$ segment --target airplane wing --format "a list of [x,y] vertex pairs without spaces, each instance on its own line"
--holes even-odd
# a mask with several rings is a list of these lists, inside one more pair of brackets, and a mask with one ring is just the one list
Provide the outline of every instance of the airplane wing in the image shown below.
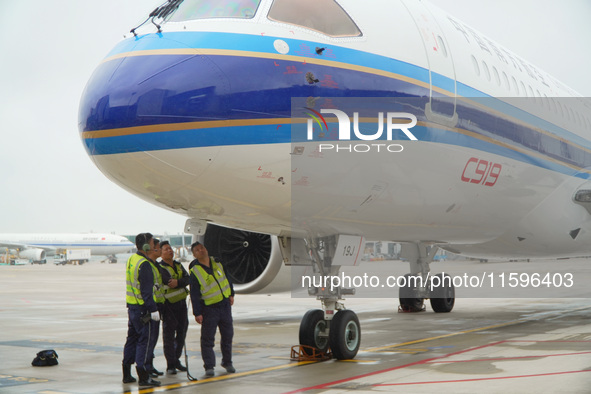
[[34,245],[27,244],[23,243],[7,241],[0,240],[0,247],[15,249],[29,249],[31,248],[40,249],[44,250],[48,252],[52,252],[56,250],[56,248],[52,246]]

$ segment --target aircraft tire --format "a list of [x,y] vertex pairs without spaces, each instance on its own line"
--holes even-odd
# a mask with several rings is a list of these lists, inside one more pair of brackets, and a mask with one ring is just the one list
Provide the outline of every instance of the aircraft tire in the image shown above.
[[[299,339],[300,345],[305,345],[313,347],[323,352],[326,352],[329,346],[329,342],[328,337],[319,335],[321,331],[326,331],[328,323],[324,318],[324,312],[319,309],[314,309],[306,312],[301,321],[299,333]],[[307,353],[306,349],[302,350]]]
[[424,299],[417,297],[417,293],[413,287],[408,285],[410,281],[409,277],[414,276],[410,273],[405,275],[406,281],[405,279],[406,286],[399,288],[399,301],[400,305],[404,311],[409,312],[419,312],[423,310],[424,303]]
[[[441,273],[434,276],[441,278],[439,282],[445,285],[445,286],[434,287],[431,294],[430,303],[433,310],[437,313],[446,313],[450,312],[453,308],[455,301],[455,287],[451,281],[451,277],[446,274]],[[444,279],[444,277],[448,278],[450,279]]]
[[357,316],[352,310],[340,310],[334,317],[331,322],[329,337],[329,344],[334,357],[339,360],[353,359],[357,354],[360,346],[361,334],[360,324]]

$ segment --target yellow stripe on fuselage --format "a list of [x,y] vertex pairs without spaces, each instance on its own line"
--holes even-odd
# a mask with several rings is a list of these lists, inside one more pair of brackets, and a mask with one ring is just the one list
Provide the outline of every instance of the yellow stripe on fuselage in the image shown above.
[[[188,48],[186,49],[171,49],[143,50],[121,53],[104,59],[102,63],[126,57],[141,56],[172,55],[198,55],[233,56],[274,60],[278,60],[318,65],[337,68],[356,71],[385,77],[395,79],[413,84],[427,89],[431,88],[430,84],[422,81],[399,74],[369,67],[329,60],[290,55],[285,55],[270,53],[234,50],[214,49]],[[443,89],[433,86],[433,90],[438,92],[447,96],[453,96],[453,94]]]
[[90,131],[82,133],[82,138],[87,139],[124,136],[133,135],[184,130],[213,128],[226,127],[255,126],[266,125],[289,124],[293,123],[291,118],[274,118],[272,119],[245,119],[231,120],[205,121],[181,123],[160,124],[144,126],[137,126],[125,128],[119,128],[103,130]]
[[[449,97],[454,97],[455,93],[453,93],[425,82],[399,74],[369,67],[329,60],[290,55],[248,51],[201,48],[180,48],[178,49],[167,49],[141,50],[121,53],[105,58],[102,63],[122,58],[140,56],[179,55],[194,55],[233,56],[274,60],[280,60],[318,65],[356,71],[398,80],[420,87],[434,91]],[[224,127],[253,126],[262,125],[293,124],[292,120],[288,118],[277,118],[273,119],[248,119],[211,121],[165,124],[83,132],[81,138],[101,138],[157,132]],[[591,149],[579,145],[538,127],[527,124],[519,119],[487,107],[466,97],[459,96],[455,99],[469,103],[499,117],[520,125],[525,126],[539,133],[555,138],[559,141],[590,153]],[[521,149],[463,129],[443,127],[437,123],[437,127],[467,135],[518,151],[557,163],[580,170],[581,168],[532,151]]]

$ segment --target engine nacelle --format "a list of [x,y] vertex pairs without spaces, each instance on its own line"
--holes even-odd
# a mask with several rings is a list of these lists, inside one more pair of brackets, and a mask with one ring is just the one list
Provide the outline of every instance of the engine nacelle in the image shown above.
[[[273,283],[272,290],[287,290],[290,282],[282,276],[278,278],[278,274],[283,264],[283,259],[277,238],[273,236],[234,229],[209,224],[203,241],[210,255],[219,259],[224,265],[224,269],[233,284],[235,292],[244,294],[251,293],[264,289],[268,290],[272,281],[280,281],[282,283]],[[286,269],[282,271],[290,271]]]
[[27,259],[31,260],[35,262],[39,262],[45,260],[46,258],[46,253],[44,249],[36,248],[28,248],[18,252],[18,256],[21,258]]

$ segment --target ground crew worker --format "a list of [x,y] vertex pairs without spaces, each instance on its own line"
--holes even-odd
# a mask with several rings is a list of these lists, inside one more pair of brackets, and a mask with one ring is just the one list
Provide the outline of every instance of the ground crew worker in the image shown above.
[[186,299],[189,292],[187,288],[189,284],[189,275],[180,262],[174,260],[174,252],[168,241],[165,241],[160,244],[161,254],[161,259],[160,263],[163,282],[165,285],[164,295],[166,299],[162,313],[163,339],[163,345],[164,353],[167,363],[167,374],[177,374],[177,369],[180,371],[187,371],[186,367],[182,365],[180,359],[184,345],[188,326],[188,315]]
[[128,330],[123,357],[123,383],[135,382],[136,380],[131,374],[131,365],[135,363],[139,379],[138,386],[159,386],[160,382],[152,379],[149,374],[151,368],[153,351],[150,347],[150,339],[158,335],[160,315],[158,310],[157,301],[165,298],[157,287],[160,276],[158,268],[149,258],[155,254],[154,237],[149,233],[141,233],[136,236],[136,244],[138,251],[128,259],[126,267],[126,299],[128,311]]
[[201,350],[206,377],[214,376],[215,358],[214,346],[216,329],[219,328],[221,338],[220,342],[222,354],[222,361],[221,365],[227,372],[232,373],[236,372],[232,362],[233,323],[231,310],[234,300],[234,290],[224,271],[222,264],[210,257],[206,248],[200,242],[196,242],[191,245],[191,250],[195,259],[190,266],[190,277],[191,299],[195,321],[202,325],[201,334]]
[[[157,291],[155,290],[156,297],[155,299],[161,318],[164,307],[165,300],[164,293],[164,285],[162,279],[161,271],[157,259],[161,257],[160,240],[154,237],[154,247],[147,255],[151,264],[155,268],[158,273],[154,286]],[[148,345],[149,354],[151,355],[149,363],[144,367],[149,373],[151,377],[163,376],[163,372],[157,370],[153,365],[154,351],[158,341],[159,334],[160,322],[154,322],[153,325]]]

